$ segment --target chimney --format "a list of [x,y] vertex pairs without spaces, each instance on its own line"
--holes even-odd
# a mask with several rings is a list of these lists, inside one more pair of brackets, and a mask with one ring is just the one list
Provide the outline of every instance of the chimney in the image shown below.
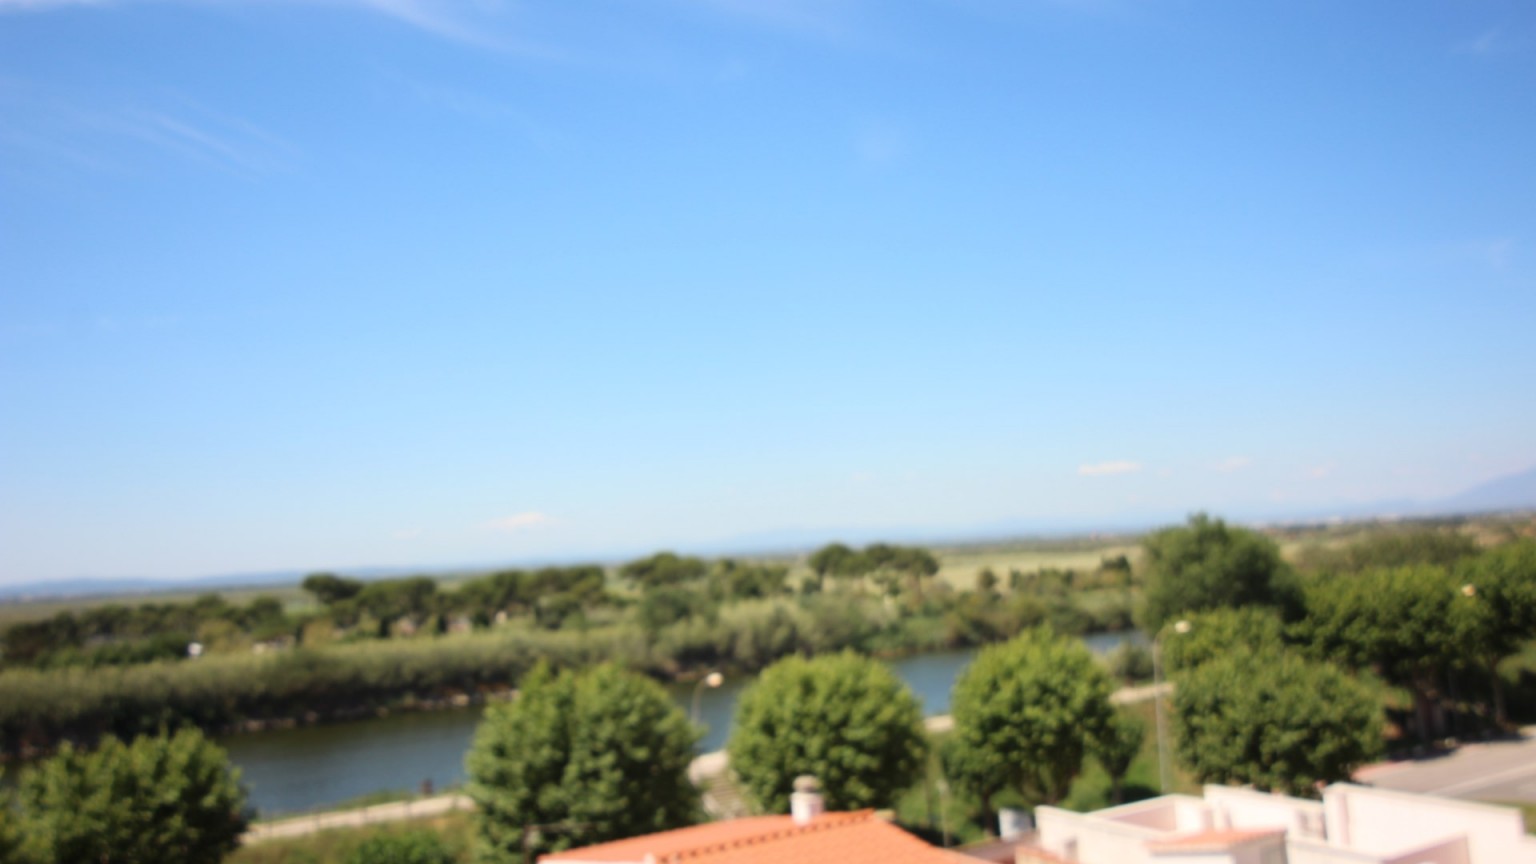
[[801,775],[795,779],[793,786],[794,790],[790,797],[790,806],[792,819],[795,825],[800,826],[808,825],[819,815],[824,812],[824,803],[819,791],[819,784],[815,777],[808,775]]
[[1033,830],[1033,822],[1031,814],[1026,810],[1015,808],[1003,808],[998,811],[999,839],[1004,840],[1013,840]]

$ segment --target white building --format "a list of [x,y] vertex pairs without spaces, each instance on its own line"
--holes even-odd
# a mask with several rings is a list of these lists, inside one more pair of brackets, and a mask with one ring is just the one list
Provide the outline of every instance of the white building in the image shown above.
[[1509,808],[1338,783],[1325,789],[1321,802],[1222,786],[1206,786],[1203,798],[1172,795],[1084,814],[1043,806],[1036,810],[1037,832],[1015,852],[1018,864],[1073,862],[1080,864],[1536,864],[1536,841],[1526,835],[1521,812]]

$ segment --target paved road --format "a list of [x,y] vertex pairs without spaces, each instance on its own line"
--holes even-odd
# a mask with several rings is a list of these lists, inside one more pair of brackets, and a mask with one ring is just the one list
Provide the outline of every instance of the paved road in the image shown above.
[[1422,759],[1368,766],[1355,774],[1358,781],[1385,788],[1473,800],[1536,804],[1536,729],[1528,729],[1521,740],[1468,744],[1451,753]]

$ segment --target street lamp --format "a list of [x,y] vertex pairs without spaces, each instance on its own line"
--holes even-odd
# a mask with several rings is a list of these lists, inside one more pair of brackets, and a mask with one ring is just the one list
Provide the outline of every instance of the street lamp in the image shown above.
[[697,726],[700,722],[700,698],[703,690],[707,687],[711,689],[720,687],[724,681],[723,675],[717,671],[711,671],[695,685],[692,700],[691,721]]
[[[1161,631],[1154,639],[1152,645],[1152,655],[1154,670],[1154,686],[1153,690],[1160,775],[1160,791],[1165,795],[1168,789],[1170,772],[1165,743],[1165,724],[1163,706],[1161,648]],[[1189,632],[1191,625],[1189,621],[1181,619],[1173,625],[1174,634],[1184,634]]]

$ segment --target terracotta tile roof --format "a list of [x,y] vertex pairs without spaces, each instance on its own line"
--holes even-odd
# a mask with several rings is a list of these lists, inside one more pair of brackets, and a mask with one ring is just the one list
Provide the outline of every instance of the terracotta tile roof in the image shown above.
[[959,864],[968,860],[954,853],[936,848],[866,811],[821,814],[807,826],[796,826],[789,816],[753,817],[705,824],[540,856],[540,862],[582,861],[589,862],[654,862],[658,864],[777,864],[788,861],[809,864]]
[[1148,846],[1155,850],[1171,850],[1224,849],[1250,842],[1258,839],[1285,835],[1285,829],[1281,828],[1247,830],[1212,830],[1176,836],[1165,839],[1149,841]]

